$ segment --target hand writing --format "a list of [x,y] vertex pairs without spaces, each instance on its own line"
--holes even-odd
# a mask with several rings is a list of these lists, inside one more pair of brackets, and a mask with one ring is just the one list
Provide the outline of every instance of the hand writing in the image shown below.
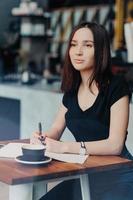
[[46,146],[46,150],[50,152],[60,153],[64,153],[65,151],[65,143],[63,142],[58,141],[50,138],[46,137],[45,142]]
[[40,144],[44,143],[46,136],[46,135],[44,132],[41,136],[39,132],[34,132],[31,137],[30,139],[30,143],[33,144]]

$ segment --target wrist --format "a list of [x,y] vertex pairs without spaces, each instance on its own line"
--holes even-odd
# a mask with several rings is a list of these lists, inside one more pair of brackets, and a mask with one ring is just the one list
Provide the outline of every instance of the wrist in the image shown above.
[[87,150],[86,147],[85,142],[81,141],[80,143],[80,147],[79,154],[82,155],[86,155],[87,154]]

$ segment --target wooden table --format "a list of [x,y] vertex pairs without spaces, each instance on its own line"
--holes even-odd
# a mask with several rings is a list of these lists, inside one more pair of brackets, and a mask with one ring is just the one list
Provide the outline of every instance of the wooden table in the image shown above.
[[[117,170],[126,167],[133,167],[133,162],[126,159],[121,158],[118,156],[90,156],[83,165],[79,164],[72,164],[53,160],[47,165],[41,166],[26,165],[18,163],[14,160],[10,159],[0,159],[0,181],[9,185],[9,200],[38,200],[41,196],[45,194],[46,190],[45,186],[47,183],[52,181],[80,178],[82,195],[82,200],[90,200],[90,195],[88,178],[87,174],[94,173],[100,171],[104,171]],[[32,191],[34,187],[34,192]]]

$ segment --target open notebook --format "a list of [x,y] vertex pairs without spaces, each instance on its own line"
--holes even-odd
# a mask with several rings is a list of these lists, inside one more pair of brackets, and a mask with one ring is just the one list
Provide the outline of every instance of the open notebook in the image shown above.
[[[46,151],[45,154],[47,156],[54,159],[65,162],[74,163],[78,163],[83,164],[87,158],[89,156],[85,155],[71,154],[62,153],[64,154],[54,153]],[[14,158],[20,155],[22,155],[22,148],[21,150],[22,145],[26,144],[24,143],[10,143],[4,146],[0,149],[0,157],[5,158]]]

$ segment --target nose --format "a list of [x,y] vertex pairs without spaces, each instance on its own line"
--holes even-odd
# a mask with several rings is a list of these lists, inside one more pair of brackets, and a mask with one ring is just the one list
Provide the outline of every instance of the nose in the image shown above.
[[82,46],[77,46],[76,53],[78,55],[82,55],[83,53],[83,51]]

